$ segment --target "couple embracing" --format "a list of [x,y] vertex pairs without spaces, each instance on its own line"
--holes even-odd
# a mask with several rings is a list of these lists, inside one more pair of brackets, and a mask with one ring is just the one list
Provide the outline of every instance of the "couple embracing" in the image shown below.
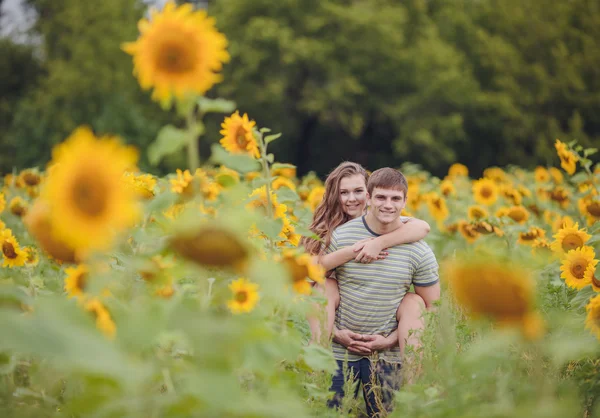
[[[369,176],[363,167],[356,163],[344,162],[332,171],[326,179],[324,199],[317,208],[310,228],[321,240],[304,239],[304,246],[329,272],[325,287],[327,318],[324,337],[317,318],[309,318],[314,341],[333,338],[332,348],[338,367],[330,390],[335,394],[328,406],[338,407],[344,395],[345,371],[355,381],[361,381],[368,417],[379,416],[383,409],[389,409],[393,391],[399,389],[401,376],[400,372],[406,344],[418,348],[424,324],[422,316],[425,309],[430,309],[440,296],[438,265],[432,250],[422,239],[429,233],[429,226],[426,222],[400,215],[405,206],[408,190],[406,178],[397,170],[388,167],[377,170]],[[408,292],[412,284],[415,292]]]

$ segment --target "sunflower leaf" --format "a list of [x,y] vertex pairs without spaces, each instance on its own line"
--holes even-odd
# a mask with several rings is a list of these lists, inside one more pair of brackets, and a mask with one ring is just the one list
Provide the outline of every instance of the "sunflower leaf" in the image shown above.
[[201,112],[205,114],[208,113],[232,113],[236,107],[236,102],[219,98],[215,99],[212,99],[204,97],[200,97],[197,101],[199,107]]
[[211,148],[211,160],[216,163],[221,164],[227,167],[242,173],[245,173],[253,171],[257,171],[261,168],[259,162],[249,156],[241,154],[233,155],[235,154],[229,154],[224,148],[217,144],[213,144]]
[[265,137],[265,143],[268,144],[273,141],[279,138],[283,134],[279,133],[277,134],[269,135]]
[[586,306],[589,301],[590,297],[595,293],[591,285],[588,285],[579,291],[575,297],[571,300],[572,305],[580,309],[582,309]]
[[148,158],[151,165],[156,166],[165,156],[173,154],[183,148],[188,143],[188,133],[185,131],[177,128],[172,125],[165,125],[159,132],[156,139],[148,148]]

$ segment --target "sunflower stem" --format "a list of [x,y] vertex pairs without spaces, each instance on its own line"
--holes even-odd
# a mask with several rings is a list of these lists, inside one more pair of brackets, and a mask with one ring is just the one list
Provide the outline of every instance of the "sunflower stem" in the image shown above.
[[199,144],[198,141],[198,129],[195,108],[193,105],[192,108],[189,112],[186,118],[188,133],[189,133],[188,152],[188,164],[190,172],[194,173],[200,166]]

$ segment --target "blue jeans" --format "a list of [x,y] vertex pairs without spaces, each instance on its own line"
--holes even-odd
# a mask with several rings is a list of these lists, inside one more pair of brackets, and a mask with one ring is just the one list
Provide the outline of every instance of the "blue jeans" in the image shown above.
[[[386,362],[381,360],[372,366],[371,361],[367,358],[363,358],[359,360],[347,363],[347,373],[351,376],[353,384],[359,380],[362,384],[367,413],[370,418],[379,416],[382,406],[389,411],[391,407],[393,392],[399,389],[401,384],[400,365]],[[330,390],[335,393],[333,398],[328,403],[328,407],[333,408],[339,407],[344,396],[344,387],[345,377],[343,371],[344,361],[337,361],[338,368],[332,380],[332,384]],[[358,396],[358,389],[359,385],[357,385],[355,390],[354,397]],[[373,382],[376,386],[374,391]]]

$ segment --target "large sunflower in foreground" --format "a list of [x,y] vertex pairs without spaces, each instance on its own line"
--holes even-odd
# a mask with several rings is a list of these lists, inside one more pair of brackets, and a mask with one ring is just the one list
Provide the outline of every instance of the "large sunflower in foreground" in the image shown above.
[[232,313],[247,313],[252,311],[260,299],[258,292],[259,287],[258,284],[253,283],[244,278],[240,278],[230,283],[228,287],[232,291],[233,295],[232,299],[227,302],[228,307]]
[[578,228],[578,223],[565,225],[554,235],[555,241],[550,245],[553,251],[559,254],[567,253],[568,251],[582,247],[591,237],[585,230]]
[[220,142],[224,149],[231,153],[238,154],[247,154],[252,157],[259,158],[260,154],[258,143],[254,135],[253,130],[256,124],[256,121],[250,121],[246,112],[241,117],[238,110],[230,116],[225,118],[221,125],[222,129],[220,133],[223,137]]
[[590,301],[586,307],[587,314],[586,323],[586,328],[589,329],[600,341],[600,295],[598,295],[590,300]]
[[169,1],[161,12],[151,10],[149,20],[141,19],[139,23],[140,36],[137,41],[123,44],[123,50],[133,56],[134,72],[143,90],[154,88],[152,98],[164,105],[170,105],[173,96],[181,100],[188,93],[203,94],[222,79],[220,72],[224,63],[229,61],[229,55],[226,50],[227,40],[225,36],[216,30],[214,19],[208,17],[205,11],[194,11],[193,5],[188,3],[178,7],[173,1]]
[[564,279],[566,284],[571,288],[580,289],[590,284],[591,284],[594,273],[594,268],[599,261],[594,259],[595,253],[592,247],[585,246],[574,250],[570,250],[563,259],[560,269],[562,273],[560,277]]
[[49,203],[52,228],[56,239],[77,250],[104,249],[109,247],[116,233],[133,223],[138,215],[138,209],[135,193],[121,181],[122,174],[134,165],[138,155],[131,148],[122,146],[113,138],[96,138],[89,128],[81,127],[76,130],[65,142],[54,148],[51,171],[46,181],[42,199]]
[[473,182],[473,186],[472,189],[474,197],[477,203],[487,205],[491,205],[495,203],[498,197],[499,193],[498,187],[494,181],[488,178],[484,178]]
[[446,263],[444,277],[448,280],[450,289],[459,305],[466,309],[469,314],[475,317],[488,317],[500,325],[511,325],[520,328],[525,336],[532,339],[541,336],[544,330],[543,323],[534,307],[535,301],[535,283],[530,271],[523,267],[501,260],[487,259],[467,260],[456,259]]

